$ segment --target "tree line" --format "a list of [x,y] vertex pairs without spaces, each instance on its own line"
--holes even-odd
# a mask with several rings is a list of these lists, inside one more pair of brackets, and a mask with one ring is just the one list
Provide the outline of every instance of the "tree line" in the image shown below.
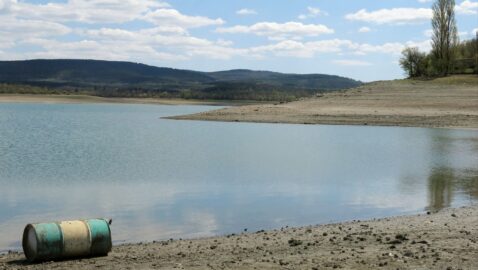
[[427,53],[422,52],[416,47],[408,47],[403,50],[399,63],[402,68],[410,78],[446,76],[452,74],[478,74],[478,36],[470,40],[459,41],[455,15],[455,0],[436,0],[432,7],[433,16],[431,21],[433,34],[431,42],[432,48],[431,52]]

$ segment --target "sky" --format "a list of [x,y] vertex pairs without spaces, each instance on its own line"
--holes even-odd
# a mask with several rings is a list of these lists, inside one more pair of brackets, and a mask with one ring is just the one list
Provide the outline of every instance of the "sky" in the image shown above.
[[[47,59],[69,58],[76,59],[95,59],[140,62],[149,65],[206,71],[241,69],[268,70],[289,73],[316,73],[340,75],[364,81],[370,81],[402,78],[404,74],[397,63],[404,46],[418,47],[423,51],[430,51],[431,10],[432,0],[200,0],[0,0],[0,60]],[[478,0],[456,0],[456,10],[457,24],[461,40],[470,39],[478,29]]]

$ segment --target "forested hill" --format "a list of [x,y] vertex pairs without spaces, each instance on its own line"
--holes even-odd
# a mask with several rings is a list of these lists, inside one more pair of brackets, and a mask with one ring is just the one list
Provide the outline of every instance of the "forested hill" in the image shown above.
[[285,74],[267,71],[235,70],[215,72],[202,72],[150,66],[138,63],[94,60],[64,60],[0,61],[0,93],[14,93],[17,85],[20,93],[83,93],[101,96],[141,97],[175,97],[205,99],[236,99],[279,100],[292,99],[312,95],[319,92],[330,91],[358,86],[361,82],[338,76],[318,74]]

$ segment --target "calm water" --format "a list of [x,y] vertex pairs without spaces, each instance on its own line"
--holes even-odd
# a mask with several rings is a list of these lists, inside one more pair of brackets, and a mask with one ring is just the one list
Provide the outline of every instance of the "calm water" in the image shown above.
[[19,248],[23,227],[32,222],[98,217],[113,217],[113,238],[116,243],[205,236],[239,232],[246,228],[250,231],[275,228],[287,225],[301,225],[402,214],[478,202],[478,131],[410,128],[257,124],[163,120],[159,117],[209,110],[211,106],[88,105],[0,104],[0,250]]

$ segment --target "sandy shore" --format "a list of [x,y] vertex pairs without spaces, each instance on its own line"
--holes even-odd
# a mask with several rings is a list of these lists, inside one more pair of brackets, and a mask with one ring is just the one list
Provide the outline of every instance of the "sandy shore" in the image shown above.
[[357,221],[335,224],[244,233],[237,235],[190,240],[175,240],[115,246],[110,254],[106,257],[77,259],[57,262],[49,262],[31,265],[25,262],[23,254],[15,253],[0,256],[0,269],[151,269],[371,269],[478,269],[478,206],[455,209],[446,209],[438,213],[424,213],[419,215],[388,218],[368,221]]
[[190,115],[171,117],[175,119],[246,122],[290,123],[299,124],[325,124],[358,125],[400,126],[423,127],[472,128],[478,128],[478,76],[456,76],[449,78],[444,78],[431,81],[416,81],[404,80],[377,82],[367,84],[363,86],[345,91],[329,93],[324,95],[289,103],[277,104],[243,106],[218,110]]
[[0,103],[31,103],[74,104],[101,103],[149,104],[164,105],[201,105],[224,106],[232,106],[250,104],[258,103],[251,101],[235,101],[197,100],[175,99],[144,98],[106,98],[93,96],[79,95],[42,95],[20,94],[0,94]]

